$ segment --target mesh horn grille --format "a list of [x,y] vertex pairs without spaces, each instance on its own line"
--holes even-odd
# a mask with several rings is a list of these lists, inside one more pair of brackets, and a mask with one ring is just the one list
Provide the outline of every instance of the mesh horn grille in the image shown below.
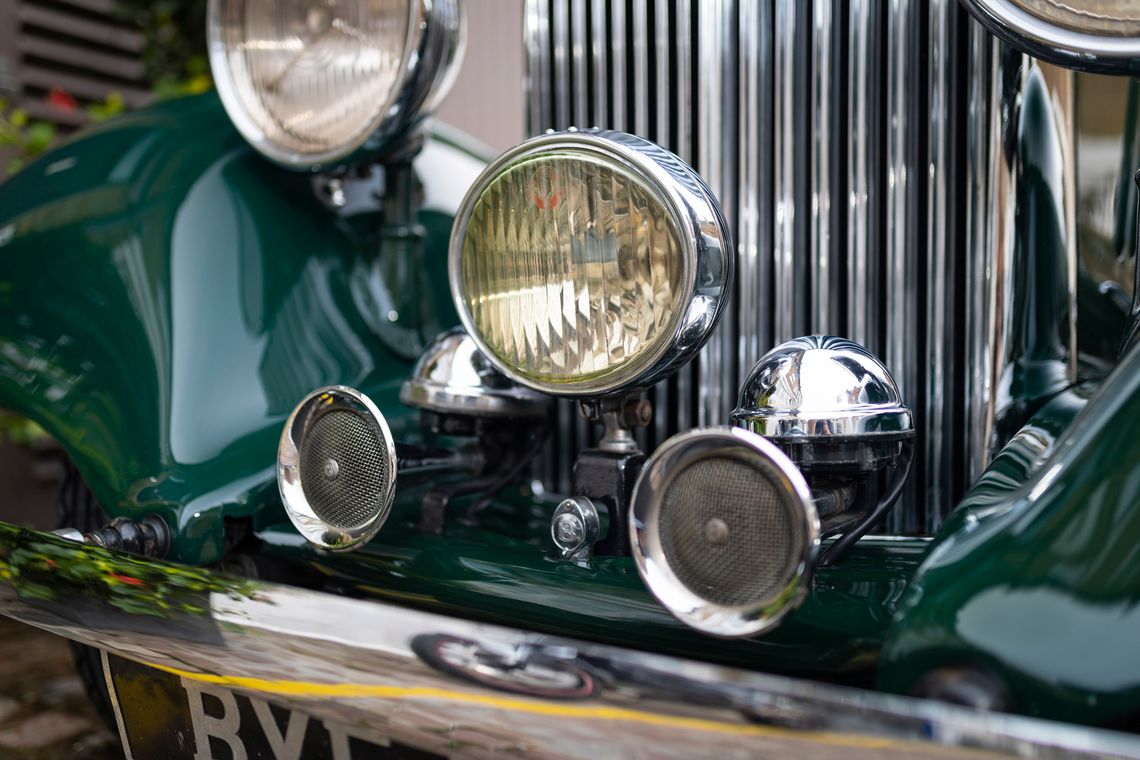
[[384,508],[384,495],[387,489],[388,455],[374,424],[361,414],[343,409],[331,409],[314,420],[300,445],[300,478],[305,497],[318,518],[336,528],[350,529],[364,524]]
[[761,605],[777,597],[796,574],[807,536],[801,506],[765,472],[733,456],[713,455],[692,462],[674,475],[662,498],[659,527],[660,539],[666,561],[679,581],[691,592],[713,604],[726,607]]

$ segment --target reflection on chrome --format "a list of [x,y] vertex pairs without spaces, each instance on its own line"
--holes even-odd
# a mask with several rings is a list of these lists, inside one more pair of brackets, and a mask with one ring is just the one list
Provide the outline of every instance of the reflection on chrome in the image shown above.
[[[451,618],[391,605],[246,580],[239,581],[158,561],[144,562],[0,523],[0,559],[20,550],[50,551],[63,567],[97,564],[125,576],[143,574],[146,586],[160,592],[168,584],[198,603],[165,618],[128,612],[108,599],[81,598],[83,586],[58,577],[39,598],[22,597],[12,577],[0,582],[0,613],[79,641],[193,679],[272,699],[325,721],[380,726],[393,740],[419,748],[454,753],[451,734],[462,725],[465,754],[478,755],[518,746],[547,757],[628,757],[653,747],[655,757],[707,757],[817,755],[826,749],[846,757],[977,757],[980,750],[1034,757],[1099,757],[1140,755],[1140,739],[1134,736],[1007,715],[986,714],[941,704],[642,653]],[[574,702],[554,702],[525,694],[550,689],[582,693],[588,681],[599,686]],[[426,661],[416,642],[438,642],[439,662]],[[201,576],[201,591],[190,592],[183,576]],[[353,625],[329,626],[328,620],[352,620]]]

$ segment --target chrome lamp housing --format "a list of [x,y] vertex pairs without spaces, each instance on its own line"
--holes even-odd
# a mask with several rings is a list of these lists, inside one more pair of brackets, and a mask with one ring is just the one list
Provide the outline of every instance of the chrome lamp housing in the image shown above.
[[504,153],[474,182],[458,212],[450,244],[449,263],[452,294],[464,327],[491,363],[512,381],[545,394],[582,398],[615,395],[651,385],[687,362],[708,338],[719,318],[732,283],[734,255],[728,226],[712,192],[689,166],[652,142],[618,131],[572,130],[535,137]]
[[[731,415],[733,425],[752,431],[777,445],[802,471],[811,486],[823,536],[844,534],[822,557],[823,564],[833,563],[850,545],[874,525],[897,500],[910,467],[915,432],[911,410],[902,403],[897,384],[883,363],[863,346],[843,338],[816,335],[792,339],[771,350],[754,367],[742,387],[738,405]],[[895,474],[888,485],[880,487],[877,476],[893,466]]]
[[450,88],[465,44],[461,0],[388,0],[381,2],[318,0],[312,3],[276,3],[265,0],[209,0],[207,16],[208,53],[219,96],[235,127],[256,150],[275,162],[291,168],[310,170],[330,169],[378,155],[430,115]]
[[528,421],[543,420],[549,415],[550,403],[549,397],[514,383],[494,367],[463,328],[457,327],[443,333],[432,341],[414,366],[411,376],[402,385],[399,397],[402,403],[432,414],[493,419]]
[[963,0],[963,4],[988,31],[1007,41],[1020,51],[1063,66],[1106,74],[1140,74],[1140,4],[1132,0],[1067,0],[1061,3],[1054,0]]

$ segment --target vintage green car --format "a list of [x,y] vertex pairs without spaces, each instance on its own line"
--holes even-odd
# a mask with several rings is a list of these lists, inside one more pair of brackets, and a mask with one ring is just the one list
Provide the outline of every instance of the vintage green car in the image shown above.
[[529,140],[496,158],[429,118],[462,62],[465,9],[458,0],[210,0],[209,51],[217,92],[158,104],[83,132],[0,186],[0,405],[43,425],[71,462],[55,535],[0,523],[0,612],[76,641],[79,669],[131,758],[880,756],[1140,756],[1140,288],[1136,282],[1140,83],[1140,7],[1128,0],[657,0],[526,0],[525,45]]

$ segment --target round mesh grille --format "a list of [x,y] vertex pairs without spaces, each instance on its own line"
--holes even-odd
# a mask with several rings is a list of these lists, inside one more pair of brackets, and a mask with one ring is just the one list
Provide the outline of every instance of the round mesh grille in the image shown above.
[[784,589],[795,572],[803,552],[805,533],[804,518],[794,499],[759,468],[732,456],[718,455],[697,460],[675,474],[664,495],[659,518],[660,538],[666,561],[680,582],[695,594],[716,605],[731,607],[762,604],[771,600]]
[[300,478],[305,497],[319,519],[333,527],[347,529],[363,525],[385,507],[383,498],[387,488],[387,448],[381,441],[374,424],[361,414],[342,409],[334,409],[324,413],[312,423],[306,436],[300,443]]

